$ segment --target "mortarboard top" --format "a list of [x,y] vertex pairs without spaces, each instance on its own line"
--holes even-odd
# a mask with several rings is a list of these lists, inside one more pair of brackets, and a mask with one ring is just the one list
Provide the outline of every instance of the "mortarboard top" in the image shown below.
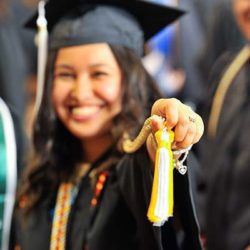
[[[126,46],[132,49],[141,56],[143,53],[143,43],[152,37],[152,36],[171,23],[184,13],[183,11],[175,8],[148,2],[136,0],[49,0],[45,6],[46,17],[48,24],[48,29],[51,34],[50,41],[50,48],[58,48],[66,46],[70,46],[90,43],[105,42],[112,44],[117,44]],[[27,27],[36,28],[37,13],[26,25]]]
[[[145,36],[145,41],[149,39],[158,32],[165,27],[177,19],[184,14],[184,11],[176,8],[150,2],[138,0],[48,0],[45,6],[46,14],[46,18],[48,21],[48,30],[50,31],[55,24],[70,10],[75,9],[86,4],[108,5],[120,7],[126,10],[135,16],[137,20],[140,24],[144,32]],[[35,14],[26,24],[27,27],[36,29],[36,21],[38,14]]]
[[[120,44],[131,48],[141,55],[143,48],[143,43],[149,39],[158,32],[174,21],[185,12],[176,8],[138,0],[49,0],[45,6],[46,17],[48,24],[48,29],[52,36],[50,44],[50,48],[57,48],[82,44],[100,42],[106,42],[112,44]],[[36,21],[38,14],[36,14],[27,22],[26,26],[30,28],[36,28]],[[58,28],[63,19],[68,21]],[[85,39],[89,38],[85,41],[78,38],[83,35]],[[98,11],[94,11],[93,9],[103,7]],[[78,21],[76,21],[76,17],[80,17]],[[78,22],[78,24],[72,24],[73,22]],[[68,23],[71,17],[71,24]],[[54,32],[55,28],[58,31]]]

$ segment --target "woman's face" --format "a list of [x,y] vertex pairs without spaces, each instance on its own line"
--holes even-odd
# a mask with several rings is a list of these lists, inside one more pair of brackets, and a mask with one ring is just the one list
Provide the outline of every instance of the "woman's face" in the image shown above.
[[122,75],[119,66],[108,45],[104,44],[97,44],[85,45],[63,48],[59,50],[55,64],[52,97],[52,101],[56,112],[59,118],[70,132],[78,138],[83,140],[109,134],[113,118],[121,111],[122,101]]
[[233,0],[233,6],[236,19],[241,30],[246,38],[250,41],[250,0]]

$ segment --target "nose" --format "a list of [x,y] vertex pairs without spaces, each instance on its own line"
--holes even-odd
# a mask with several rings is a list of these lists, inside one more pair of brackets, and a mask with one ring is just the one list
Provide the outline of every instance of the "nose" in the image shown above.
[[88,76],[86,75],[82,75],[77,77],[71,92],[71,96],[78,100],[78,101],[82,101],[87,99],[93,96],[93,87],[91,82]]

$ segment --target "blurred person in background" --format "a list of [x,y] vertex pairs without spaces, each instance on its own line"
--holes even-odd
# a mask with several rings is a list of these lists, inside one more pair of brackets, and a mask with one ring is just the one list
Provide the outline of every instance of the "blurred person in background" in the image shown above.
[[[203,41],[202,45],[198,51],[197,50],[195,65],[200,75],[202,80],[200,84],[203,86],[205,96],[203,95],[204,98],[206,98],[206,91],[209,86],[207,86],[210,72],[213,66],[216,61],[221,55],[230,50],[239,50],[244,44],[244,38],[235,20],[234,14],[232,9],[231,2],[233,0],[223,0],[218,2],[216,1],[202,1],[201,8],[201,13],[210,13],[203,15],[204,22],[202,26],[203,32]],[[203,97],[200,102],[202,103]]]
[[21,167],[22,157],[24,144],[23,121],[24,114],[25,110],[25,82],[27,70],[27,66],[24,51],[21,44],[21,40],[17,29],[14,24],[13,14],[11,10],[10,2],[1,1],[0,16],[0,96],[5,102],[11,110],[12,113],[15,118],[15,127],[18,146],[17,145],[18,155],[18,167],[22,168]]
[[210,69],[215,61],[223,52],[233,48],[238,48],[242,45],[242,41],[240,33],[234,20],[230,5],[231,0],[211,0],[207,1],[193,0],[179,0],[180,7],[188,11],[188,14],[180,21],[176,37],[177,48],[176,52],[177,60],[185,73],[185,79],[183,91],[183,100],[190,103],[195,108],[200,105],[200,104],[207,95],[207,87],[206,85]]
[[193,109],[196,109],[196,106],[203,94],[202,80],[198,70],[195,64],[196,56],[202,45],[204,37],[204,31],[202,26],[201,17],[201,2],[204,1],[196,0],[179,0],[179,6],[183,9],[187,10],[188,14],[181,20],[178,27],[175,42],[177,43],[176,56],[176,60],[185,73],[185,77],[184,86],[182,92],[182,100],[192,106]]
[[232,0],[232,5],[236,20],[245,38],[245,44],[241,49],[236,52],[226,52],[219,58],[213,68],[210,84],[210,94],[204,106],[204,113],[203,117],[207,126],[206,134],[201,145],[201,160],[203,171],[203,179],[201,183],[200,193],[203,194],[204,215],[202,229],[204,232],[204,240],[208,250],[244,250],[250,248],[250,205],[249,194],[250,184],[249,180],[250,176],[250,169],[249,165],[250,159],[250,136],[249,132],[250,116],[250,50],[249,46],[250,36],[250,0]]
[[18,159],[18,172],[21,172],[25,155],[25,149],[27,145],[25,117],[28,98],[27,90],[30,83],[35,84],[35,73],[36,61],[35,56],[36,52],[34,44],[34,32],[30,31],[25,31],[22,26],[27,17],[35,6],[31,4],[33,1],[25,1],[12,0],[8,1],[1,1],[0,6],[0,96],[10,109],[14,120],[17,143]]
[[23,19],[18,18],[22,15],[20,11],[22,6],[21,1],[9,1],[1,0],[0,3],[0,250],[8,250],[12,213],[16,191],[16,184],[18,176],[22,170],[25,151],[26,138],[23,125],[26,107],[26,84],[29,74],[29,70],[28,57],[24,45],[30,48],[32,47],[32,40],[27,39],[24,42],[23,38],[26,37],[25,32],[22,32],[23,28],[21,29]]
[[36,92],[37,80],[37,53],[35,33],[33,30],[25,29],[22,27],[28,18],[34,11],[37,7],[38,0],[11,0],[11,5],[12,13],[15,13],[15,17],[13,19],[13,24],[15,27],[25,56],[26,66],[26,71],[24,84],[25,94],[25,110],[23,118],[24,128],[27,138],[26,147],[28,148],[30,144],[32,125],[33,127],[34,111],[34,104]]
[[14,205],[15,195],[16,191],[17,173],[16,145],[15,133],[14,129],[13,120],[9,109],[3,100],[0,97],[0,250],[8,250],[10,232],[11,224],[12,213]]

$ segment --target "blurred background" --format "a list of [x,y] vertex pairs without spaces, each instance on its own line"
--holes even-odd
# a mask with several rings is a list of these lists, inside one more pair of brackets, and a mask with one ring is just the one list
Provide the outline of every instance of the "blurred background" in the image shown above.
[[[211,86],[210,76],[216,61],[227,51],[236,51],[242,47],[245,42],[236,23],[232,9],[231,0],[153,0],[155,2],[179,7],[186,11],[186,15],[177,22],[157,35],[147,43],[145,56],[143,60],[144,65],[152,75],[160,88],[164,97],[175,97],[186,103],[206,117],[208,113],[204,113],[204,107],[208,97],[208,92]],[[14,119],[17,138],[18,162],[19,174],[24,164],[25,156],[30,144],[33,112],[36,89],[37,53],[35,42],[35,32],[24,28],[23,25],[37,7],[38,0],[0,0],[0,96],[10,108]],[[204,217],[203,197],[200,191],[204,189],[202,180],[204,179],[200,150],[199,148],[194,148],[194,154],[192,160],[194,166],[190,171],[194,200],[197,207],[198,218],[202,226]]]

